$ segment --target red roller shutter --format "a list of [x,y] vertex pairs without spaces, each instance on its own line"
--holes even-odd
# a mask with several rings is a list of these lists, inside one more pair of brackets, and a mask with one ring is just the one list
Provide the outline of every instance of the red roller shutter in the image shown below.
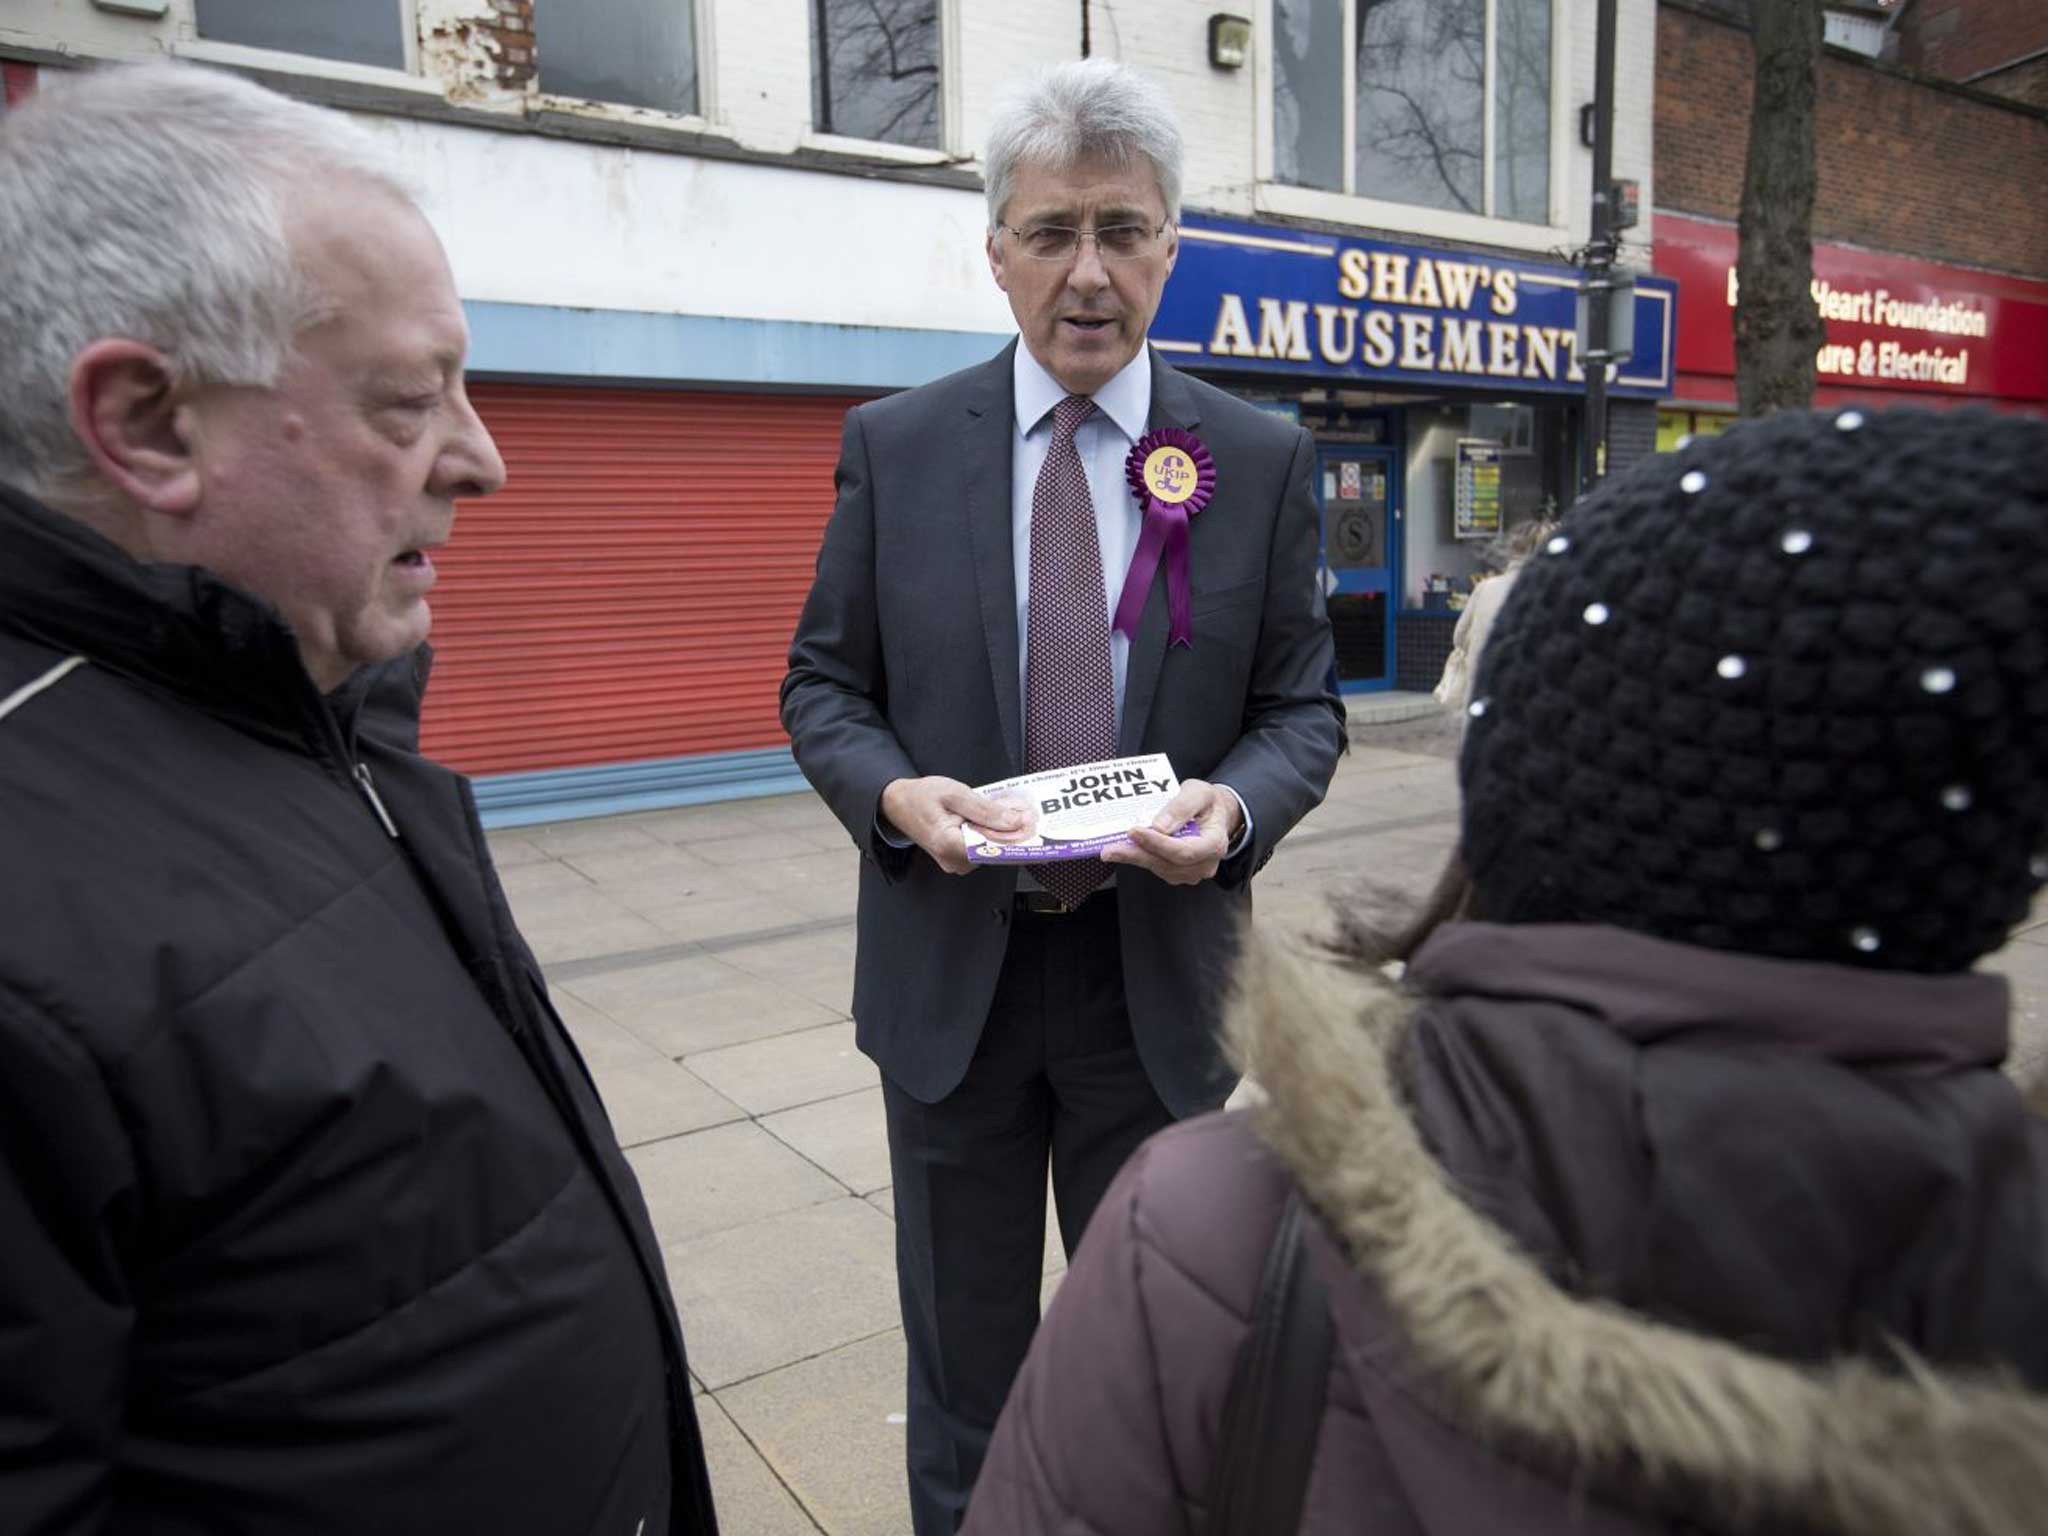
[[843,415],[853,399],[479,384],[471,392],[504,457],[510,478],[501,494],[461,507],[452,543],[436,557],[442,578],[432,600],[437,661],[422,732],[426,753],[476,775],[782,746],[776,693],[833,497],[832,478]]
[[36,88],[38,72],[34,66],[12,62],[0,62],[0,116],[4,116],[6,107],[23,105]]

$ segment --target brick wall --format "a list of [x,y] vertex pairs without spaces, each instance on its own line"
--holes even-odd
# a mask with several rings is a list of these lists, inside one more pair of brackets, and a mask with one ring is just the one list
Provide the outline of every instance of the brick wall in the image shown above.
[[1960,80],[2048,48],[2048,7],[2039,0],[1913,0],[1893,28],[1898,39],[1898,63],[1948,80]]
[[422,71],[442,85],[452,100],[475,106],[514,104],[534,88],[537,67],[532,30],[533,0],[420,0],[416,10]]
[[[2031,275],[2048,275],[2048,201],[2039,194],[2043,166],[2048,166],[2048,114],[2022,106],[2003,107],[1831,51],[1821,61],[1818,85],[1815,238]],[[1654,130],[1659,207],[1731,220],[1739,213],[1751,94],[1751,47],[1747,32],[1688,7],[1664,2],[1658,12],[1658,78]]]
[[493,17],[480,16],[474,24],[478,32],[493,38],[498,61],[497,82],[502,89],[522,89],[534,76],[536,67],[532,30],[533,0],[490,0]]

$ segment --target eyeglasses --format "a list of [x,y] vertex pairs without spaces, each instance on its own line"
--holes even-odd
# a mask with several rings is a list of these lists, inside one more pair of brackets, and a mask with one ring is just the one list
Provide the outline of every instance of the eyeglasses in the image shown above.
[[1084,240],[1093,240],[1100,257],[1106,261],[1132,260],[1147,255],[1170,224],[1163,223],[1155,227],[1138,224],[1118,224],[1091,230],[1052,224],[1037,224],[1022,228],[1006,225],[1000,227],[1015,236],[1019,247],[1026,256],[1041,261],[1062,261],[1072,259],[1078,252]]

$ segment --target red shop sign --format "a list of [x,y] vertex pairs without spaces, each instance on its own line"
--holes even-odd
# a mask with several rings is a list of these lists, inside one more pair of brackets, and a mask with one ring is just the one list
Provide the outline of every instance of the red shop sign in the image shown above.
[[[2048,407],[2048,283],[1816,242],[1814,291],[1826,332],[1818,358],[1822,394],[1885,390]],[[1706,392],[1733,399],[1736,231],[1732,226],[1660,212],[1654,222],[1656,271],[1679,280],[1677,361],[1681,396]]]

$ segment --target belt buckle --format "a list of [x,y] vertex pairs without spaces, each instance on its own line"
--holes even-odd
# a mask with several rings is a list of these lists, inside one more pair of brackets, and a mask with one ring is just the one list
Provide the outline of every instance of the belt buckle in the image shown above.
[[1015,903],[1021,910],[1036,915],[1054,916],[1070,914],[1078,909],[1045,889],[1032,890],[1020,890],[1015,893]]

